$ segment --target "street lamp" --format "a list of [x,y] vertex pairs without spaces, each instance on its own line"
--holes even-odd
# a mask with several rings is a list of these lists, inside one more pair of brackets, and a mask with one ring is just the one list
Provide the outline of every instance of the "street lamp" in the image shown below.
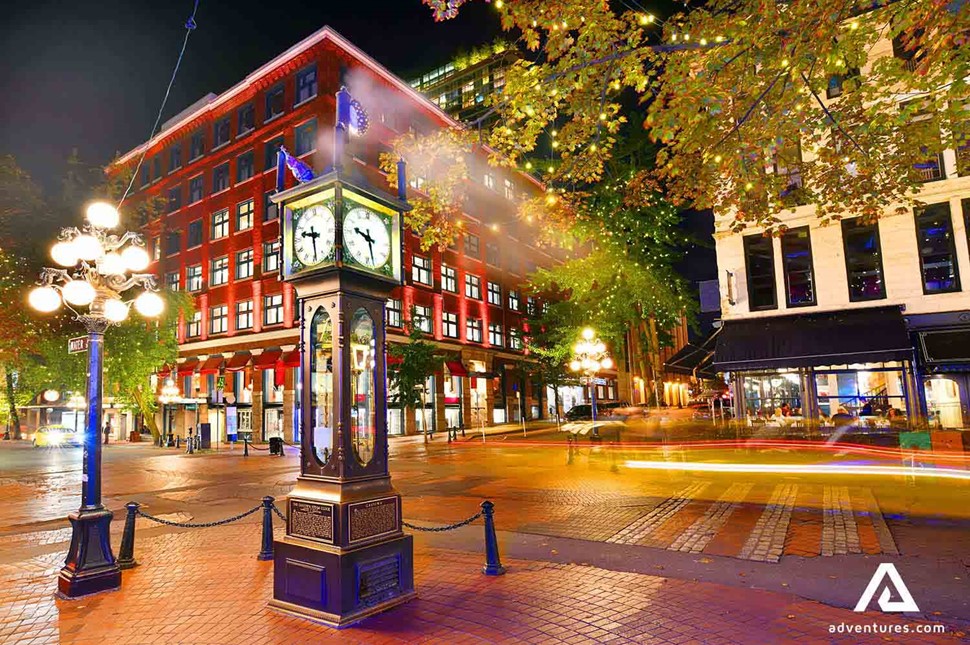
[[[57,242],[51,249],[51,257],[61,268],[45,268],[41,270],[39,285],[29,293],[30,306],[41,312],[53,312],[64,304],[84,326],[88,334],[88,369],[86,423],[83,447],[82,499],[80,509],[68,516],[72,526],[72,539],[66,561],[58,577],[58,592],[62,597],[72,598],[120,587],[120,570],[110,547],[110,524],[113,514],[103,507],[101,497],[101,468],[102,448],[99,438],[102,416],[104,334],[109,326],[118,324],[126,319],[132,306],[144,317],[153,318],[161,314],[165,304],[158,294],[154,276],[140,272],[148,267],[150,259],[139,234],[128,232],[119,235],[111,232],[119,223],[119,212],[109,203],[97,202],[87,207],[87,225],[62,229]],[[124,301],[121,294],[135,286],[144,290],[132,301]]]
[[166,380],[157,400],[162,404],[163,420],[162,434],[159,441],[159,447],[165,446],[165,437],[167,436],[166,427],[170,425],[168,405],[178,401],[181,393],[171,377]]
[[574,357],[570,364],[570,369],[581,374],[581,381],[589,385],[591,400],[592,436],[598,438],[599,434],[595,423],[596,417],[595,376],[602,369],[608,369],[613,366],[613,362],[607,351],[605,344],[596,337],[593,329],[587,327],[582,332],[582,338],[573,348]]

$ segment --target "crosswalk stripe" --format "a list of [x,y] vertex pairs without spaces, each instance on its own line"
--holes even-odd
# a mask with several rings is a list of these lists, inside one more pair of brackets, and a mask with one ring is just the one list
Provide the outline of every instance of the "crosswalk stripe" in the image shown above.
[[754,528],[742,548],[738,558],[771,562],[778,562],[782,553],[798,488],[796,484],[782,484],[776,486],[768,503],[765,507]]
[[683,488],[673,496],[665,500],[643,516],[625,527],[609,538],[606,542],[624,544],[636,544],[650,537],[663,524],[686,506],[710,484],[710,482],[696,482]]
[[672,550],[697,553],[702,551],[724,525],[737,507],[747,496],[753,487],[754,483],[734,483],[705,511],[704,515],[696,520],[687,530],[680,534],[667,549]]

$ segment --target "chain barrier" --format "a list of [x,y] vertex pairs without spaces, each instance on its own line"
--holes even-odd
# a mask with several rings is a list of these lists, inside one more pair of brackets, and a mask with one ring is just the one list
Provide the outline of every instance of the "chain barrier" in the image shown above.
[[249,445],[248,443],[250,449],[258,450],[263,451],[268,451],[270,447],[262,448],[261,448],[250,442]]
[[284,522],[288,521],[287,520],[287,516],[280,511],[278,507],[274,503],[272,506],[273,512]]
[[426,532],[442,532],[456,529],[467,525],[473,522],[482,516],[482,512],[480,512],[467,519],[453,524],[440,527],[423,527],[415,525],[402,521],[403,526],[415,530]]
[[154,522],[169,526],[185,528],[208,528],[228,524],[239,520],[253,514],[262,508],[262,504],[237,515],[221,520],[204,523],[178,522],[163,519],[149,514],[139,509],[136,510],[136,513]]

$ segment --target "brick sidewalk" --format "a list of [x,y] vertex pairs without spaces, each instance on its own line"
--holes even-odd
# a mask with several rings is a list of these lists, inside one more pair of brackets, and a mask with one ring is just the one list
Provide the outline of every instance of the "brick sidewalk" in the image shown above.
[[[505,562],[510,572],[496,579],[481,575],[482,556],[429,548],[419,537],[415,560],[418,600],[339,632],[316,624],[275,613],[265,606],[271,595],[272,563],[257,561],[259,525],[250,523],[220,528],[175,532],[139,540],[135,550],[141,566],[124,573],[123,590],[72,602],[54,599],[55,576],[64,555],[58,552],[0,567],[0,643],[180,643],[235,644],[327,642],[356,643],[678,643],[879,642],[906,640],[899,637],[831,636],[828,625],[844,621],[851,624],[918,625],[905,619],[874,613],[861,615],[784,594],[607,570],[589,566],[515,560]],[[919,642],[958,642],[965,634],[953,632],[945,637],[916,636]]]

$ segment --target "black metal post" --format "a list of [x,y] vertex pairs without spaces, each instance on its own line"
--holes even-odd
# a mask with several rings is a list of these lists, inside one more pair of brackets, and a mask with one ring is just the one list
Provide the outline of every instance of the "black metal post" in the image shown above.
[[137,565],[133,555],[136,517],[140,504],[132,501],[126,504],[127,512],[119,554],[118,562],[120,569],[127,569],[132,568]]
[[248,457],[249,455],[248,436],[244,434],[244,457]]
[[258,560],[271,560],[274,558],[273,541],[273,516],[272,518],[274,498],[270,496],[266,496],[262,498],[263,510],[262,533],[262,542],[261,549],[257,557]]
[[494,524],[494,504],[490,501],[486,500],[481,503],[482,512],[485,522],[485,541],[486,563],[483,569],[483,574],[493,576],[502,575],[506,572],[500,561],[497,540]]
[[72,527],[72,537],[65,564],[58,576],[58,593],[63,597],[72,598],[119,588],[121,583],[121,571],[110,546],[110,525],[113,514],[101,504],[101,479],[102,445],[100,439],[103,393],[103,362],[104,334],[108,322],[100,317],[96,301],[91,308],[91,315],[84,317],[89,337],[88,356],[87,404],[85,434],[83,439],[82,498],[80,509],[68,517]]

